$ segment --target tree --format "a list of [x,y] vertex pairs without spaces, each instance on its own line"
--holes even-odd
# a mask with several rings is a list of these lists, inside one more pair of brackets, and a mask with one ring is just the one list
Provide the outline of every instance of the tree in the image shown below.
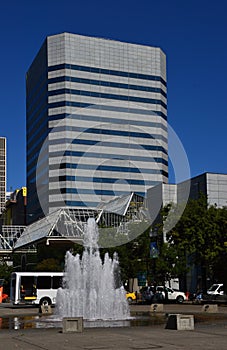
[[38,263],[36,267],[36,271],[48,271],[55,272],[62,271],[62,266],[60,264],[59,260],[52,258],[47,258]]
[[[111,257],[115,252],[118,254],[121,273],[121,277],[122,281],[130,280],[128,279],[132,278],[136,278],[138,273],[142,271],[146,273],[150,271],[150,258],[149,247],[150,239],[149,234],[150,228],[147,228],[145,232],[140,235],[136,238],[123,245],[109,248],[101,249],[102,258],[107,251]],[[131,237],[135,237],[134,230],[135,232],[135,225],[130,228]]]
[[220,268],[220,263],[226,255],[226,249],[224,243],[227,239],[227,212],[226,208],[218,208],[215,206],[209,206],[207,203],[207,198],[202,194],[198,200],[189,200],[182,216],[176,225],[167,235],[167,240],[170,246],[174,246],[178,259],[182,260],[182,264],[186,262],[181,259],[189,258],[190,264],[194,264],[201,267],[202,275],[202,285],[203,289],[206,289],[207,272],[212,280],[215,275],[218,262]]

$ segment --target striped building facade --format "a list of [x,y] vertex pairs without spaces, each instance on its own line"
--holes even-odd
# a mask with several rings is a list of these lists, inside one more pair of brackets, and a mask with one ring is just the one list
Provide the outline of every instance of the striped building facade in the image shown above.
[[106,201],[129,192],[145,195],[147,188],[157,184],[168,182],[168,152],[166,84],[166,56],[159,48],[67,33],[47,37],[27,73],[26,79],[27,99],[27,167],[28,213],[36,219],[56,208],[65,206],[74,207],[95,207],[102,201]]
[[2,213],[5,207],[6,199],[6,138],[4,137],[0,137],[0,214]]

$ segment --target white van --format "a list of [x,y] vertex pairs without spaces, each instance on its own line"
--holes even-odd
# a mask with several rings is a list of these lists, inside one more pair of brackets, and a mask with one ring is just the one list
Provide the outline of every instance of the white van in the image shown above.
[[224,288],[223,284],[214,284],[207,290],[207,294],[212,295],[223,295],[224,293]]
[[11,280],[10,299],[13,304],[23,304],[50,305],[55,304],[56,302],[57,289],[62,285],[62,281],[64,274],[63,272],[13,272],[11,275]]

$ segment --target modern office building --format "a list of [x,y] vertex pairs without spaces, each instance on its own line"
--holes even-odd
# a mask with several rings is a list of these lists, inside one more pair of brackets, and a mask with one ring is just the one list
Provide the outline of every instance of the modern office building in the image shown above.
[[202,193],[207,197],[207,201],[209,205],[215,205],[220,208],[227,206],[227,174],[205,172],[205,173],[199,175],[192,178],[179,183],[180,184],[160,184],[151,188],[147,192],[147,204],[150,209],[158,203],[162,206],[164,206],[170,203],[179,203],[183,200],[186,200],[184,195],[186,186],[189,189],[188,194],[188,198],[197,200]]
[[160,48],[68,33],[63,33],[47,37],[30,67],[26,77],[27,141],[27,178],[28,200],[27,209],[30,221],[34,221],[57,208],[68,207],[86,207],[95,208],[101,202],[132,192],[145,195],[147,189],[159,183],[168,183],[167,103],[166,96],[166,56]]
[[5,207],[6,197],[6,138],[4,137],[0,137],[0,215]]
[[206,196],[208,205],[214,205],[218,208],[227,207],[227,174],[213,173],[206,172],[178,184],[159,184],[155,186],[148,189],[146,199],[146,205],[150,213],[150,216],[154,219],[158,214],[161,208],[171,203],[176,204],[186,204],[188,199],[192,199],[197,200],[202,194]]
[[189,198],[194,199],[198,199],[202,192],[207,198],[208,205],[214,205],[219,208],[227,206],[227,174],[213,173],[207,172],[202,174],[201,174],[179,184],[178,185],[178,200],[180,201],[185,188],[190,182],[190,189]]

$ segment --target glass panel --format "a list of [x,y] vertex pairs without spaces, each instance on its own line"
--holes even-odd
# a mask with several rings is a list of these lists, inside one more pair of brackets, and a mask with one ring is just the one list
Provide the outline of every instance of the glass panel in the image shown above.
[[51,277],[49,276],[38,276],[37,281],[37,289],[50,289],[51,287]]

